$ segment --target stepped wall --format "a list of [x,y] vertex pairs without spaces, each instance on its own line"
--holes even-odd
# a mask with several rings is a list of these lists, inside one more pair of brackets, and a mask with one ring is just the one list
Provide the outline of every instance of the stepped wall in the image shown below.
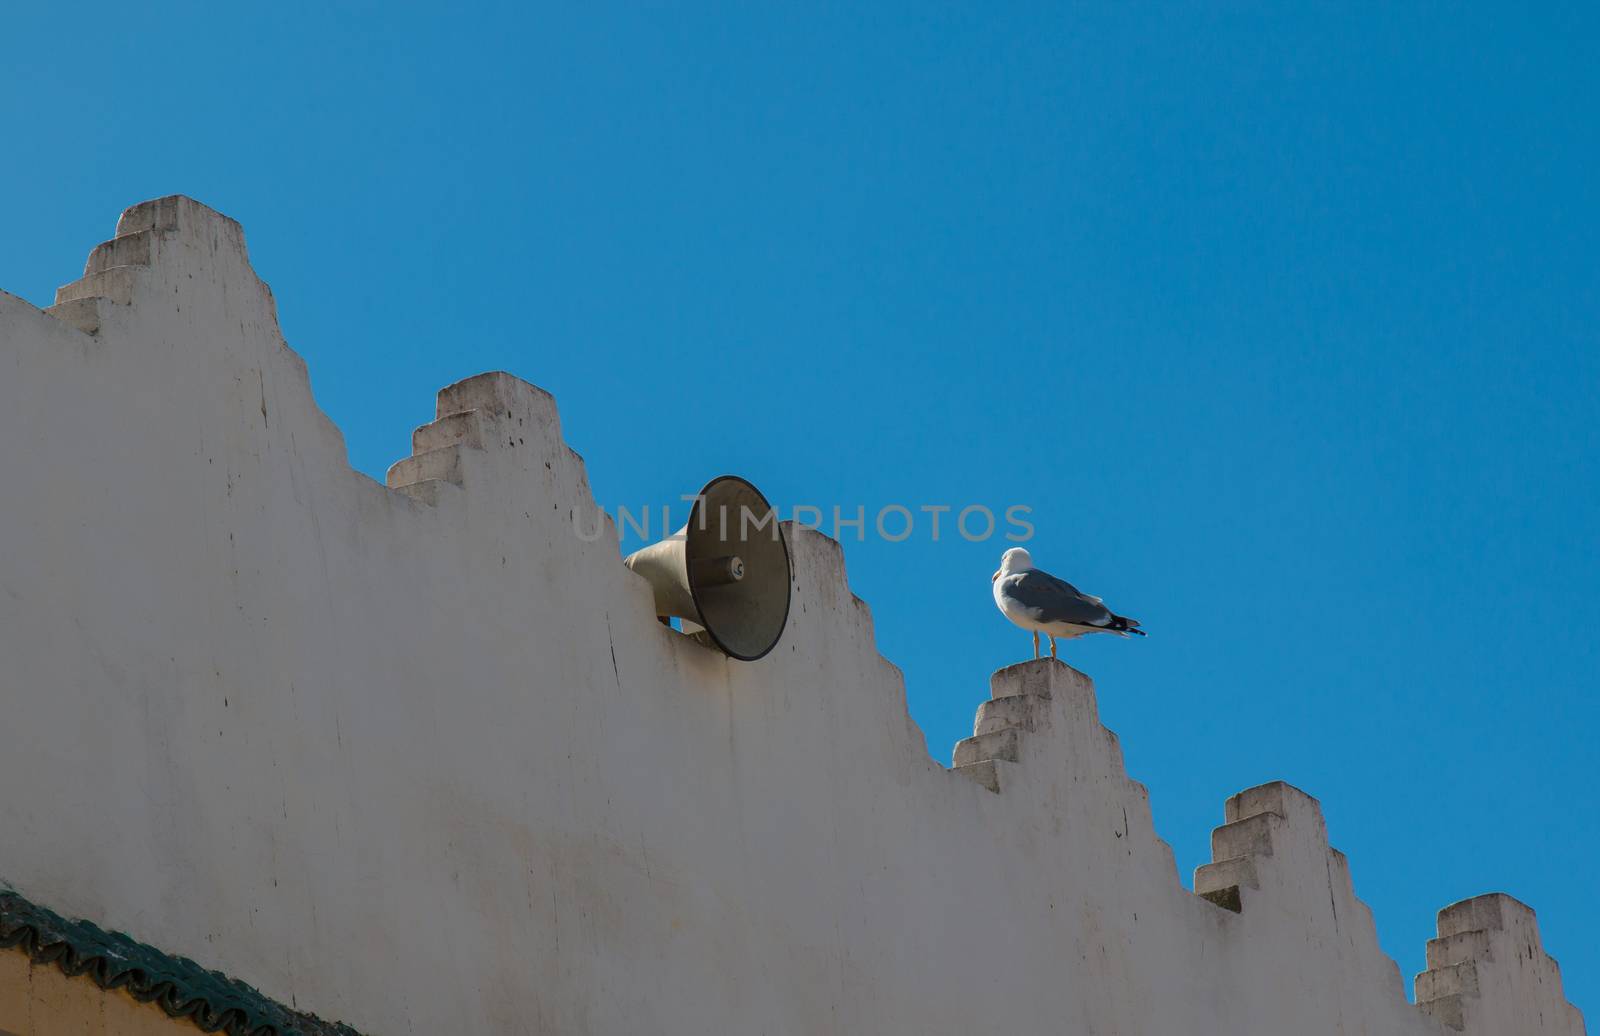
[[271,293],[252,271],[238,224],[184,197],[135,205],[48,310],[0,293],[0,690],[0,882],[66,916],[85,918],[256,985],[264,995],[371,1033],[904,1033],[1549,1034],[1582,1033],[1526,906],[1487,895],[1444,911],[1413,1006],[1310,796],[1277,783],[1228,798],[1210,862],[1186,889],[1084,675],[1046,659],[1000,670],[950,768],[930,758],[907,711],[902,675],[875,650],[870,609],[851,593],[838,543],[792,527],[793,605],[783,642],[760,663],[736,663],[655,621],[649,588],[625,568],[548,394],[508,374],[479,375],[440,391],[435,414],[382,485],[350,469],[340,433],[313,402],[304,365],[280,338]]

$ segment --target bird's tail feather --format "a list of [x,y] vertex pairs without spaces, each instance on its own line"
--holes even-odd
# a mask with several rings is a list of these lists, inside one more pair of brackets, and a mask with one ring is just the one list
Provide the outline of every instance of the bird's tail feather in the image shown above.
[[1137,620],[1122,616],[1113,615],[1111,629],[1123,636],[1131,635],[1146,636],[1145,632],[1138,628],[1141,623]]

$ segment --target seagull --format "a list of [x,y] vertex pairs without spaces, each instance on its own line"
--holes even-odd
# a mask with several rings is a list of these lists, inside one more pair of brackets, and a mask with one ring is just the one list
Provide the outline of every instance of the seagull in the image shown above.
[[1050,658],[1057,658],[1056,638],[1071,638],[1098,632],[1144,636],[1137,620],[1117,615],[1105,607],[1101,599],[1081,592],[1070,584],[1034,567],[1029,552],[1022,548],[1011,548],[1002,555],[1000,568],[992,577],[994,599],[998,608],[1013,624],[1033,632],[1034,658],[1040,658],[1039,633],[1045,633],[1050,643]]

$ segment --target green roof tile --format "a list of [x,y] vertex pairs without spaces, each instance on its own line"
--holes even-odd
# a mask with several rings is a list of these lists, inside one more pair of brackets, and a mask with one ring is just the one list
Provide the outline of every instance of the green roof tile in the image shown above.
[[231,1036],[361,1036],[357,1031],[341,1023],[323,1021],[315,1016],[288,1008],[246,984],[215,971],[207,970],[188,958],[174,956],[83,920],[69,921],[13,891],[0,889],[0,949],[15,948],[28,954],[35,963],[54,963],[67,977],[90,976],[103,990],[124,989],[141,1002],[156,1002],[170,1017],[187,1019],[205,1033],[223,1032]]

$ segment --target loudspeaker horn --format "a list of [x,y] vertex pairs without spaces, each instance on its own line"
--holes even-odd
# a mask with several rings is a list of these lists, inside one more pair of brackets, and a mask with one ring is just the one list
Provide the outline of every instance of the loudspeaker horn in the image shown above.
[[709,482],[697,496],[688,521],[678,532],[625,558],[623,564],[651,584],[659,617],[675,616],[701,626],[715,646],[734,659],[751,662],[765,656],[778,644],[786,625],[790,605],[791,561],[784,532],[770,504],[750,482],[735,476],[722,476]]

